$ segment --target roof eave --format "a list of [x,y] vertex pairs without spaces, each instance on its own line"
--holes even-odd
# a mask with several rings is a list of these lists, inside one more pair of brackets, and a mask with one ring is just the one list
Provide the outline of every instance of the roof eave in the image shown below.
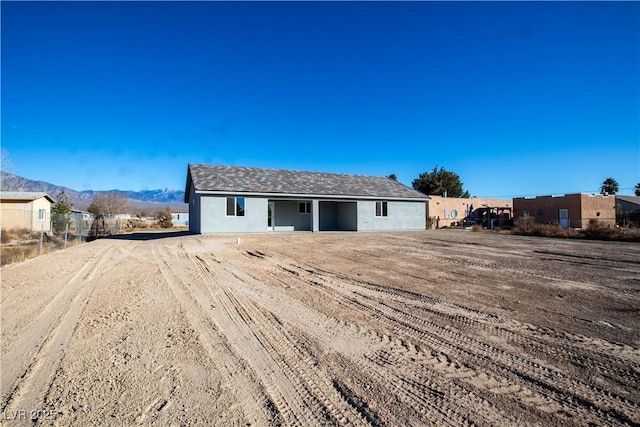
[[356,200],[360,199],[371,200],[384,200],[407,201],[425,201],[429,199],[429,196],[419,197],[385,196],[379,195],[358,195],[336,194],[321,194],[299,193],[260,192],[232,191],[204,190],[197,190],[196,188],[195,193],[205,195],[237,195],[241,194],[246,196],[267,197],[281,197],[307,199],[319,198],[326,199],[345,199]]

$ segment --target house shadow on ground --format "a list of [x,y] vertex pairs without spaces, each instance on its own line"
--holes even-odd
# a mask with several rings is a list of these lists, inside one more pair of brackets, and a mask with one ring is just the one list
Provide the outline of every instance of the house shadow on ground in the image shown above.
[[141,241],[163,239],[182,237],[191,235],[195,234],[187,230],[182,230],[178,231],[175,231],[157,231],[137,232],[113,235],[107,237],[108,239],[123,240],[132,240]]

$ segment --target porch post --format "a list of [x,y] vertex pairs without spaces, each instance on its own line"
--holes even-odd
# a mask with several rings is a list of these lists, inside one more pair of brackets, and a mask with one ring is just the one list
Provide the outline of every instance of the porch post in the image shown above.
[[312,232],[318,232],[319,230],[319,202],[317,199],[313,199],[315,200],[312,200]]

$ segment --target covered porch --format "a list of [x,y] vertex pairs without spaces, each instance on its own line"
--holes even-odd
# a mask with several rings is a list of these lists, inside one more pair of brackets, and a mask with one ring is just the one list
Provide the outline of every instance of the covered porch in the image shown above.
[[267,231],[357,231],[357,201],[305,199],[269,199],[267,211]]

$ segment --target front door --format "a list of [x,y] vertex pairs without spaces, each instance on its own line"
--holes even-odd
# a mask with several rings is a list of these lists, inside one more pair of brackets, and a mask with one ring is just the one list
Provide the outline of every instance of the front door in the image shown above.
[[568,209],[559,209],[559,225],[564,229],[570,228],[569,227],[569,222]]
[[274,229],[275,217],[275,203],[273,202],[268,202],[268,230],[272,230]]

